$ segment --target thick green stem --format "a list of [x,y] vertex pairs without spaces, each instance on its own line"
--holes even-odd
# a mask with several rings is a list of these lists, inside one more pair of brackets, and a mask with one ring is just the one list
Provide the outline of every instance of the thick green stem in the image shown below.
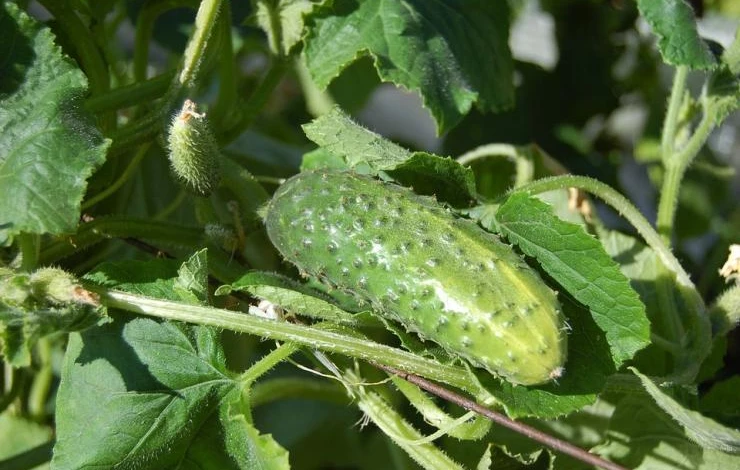
[[310,327],[301,325],[274,321],[241,313],[207,307],[189,305],[105,289],[89,285],[90,289],[99,293],[102,303],[110,308],[116,308],[144,315],[191,323],[208,325],[281,341],[293,342],[299,345],[388,365],[473,392],[477,392],[477,387],[463,368],[446,365],[400,350],[370,341],[325,330],[316,325]]
[[203,245],[203,232],[201,228],[178,225],[171,222],[163,222],[146,219],[136,219],[126,216],[111,216],[99,218],[81,225],[77,233],[68,237],[58,239],[41,251],[39,262],[43,265],[53,264],[66,257],[108,238],[124,238],[131,237],[139,239],[151,240],[166,246],[198,247]]
[[688,167],[704,145],[714,127],[714,113],[706,109],[700,122],[690,139],[679,152],[664,160],[665,170],[663,182],[660,193],[660,198],[657,217],[657,227],[665,242],[669,243],[671,238],[674,220],[678,202],[678,195],[682,179]]
[[191,88],[195,83],[205,51],[218,16],[221,5],[221,0],[202,0],[201,2],[194,22],[195,30],[189,41],[183,56],[183,60],[177,83],[181,88],[186,89]]
[[666,114],[663,125],[661,145],[662,159],[665,165],[672,158],[673,154],[675,141],[679,123],[679,114],[686,90],[686,80],[688,73],[688,67],[684,66],[679,66],[676,70],[674,77],[671,93]]
[[93,96],[86,100],[85,107],[91,112],[96,113],[124,108],[136,105],[145,102],[149,102],[160,97],[165,93],[175,74],[173,70],[149,79],[116,88],[112,90]]

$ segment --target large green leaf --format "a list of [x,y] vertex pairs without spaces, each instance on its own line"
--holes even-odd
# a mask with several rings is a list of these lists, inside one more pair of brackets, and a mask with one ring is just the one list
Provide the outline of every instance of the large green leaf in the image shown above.
[[444,1],[412,0],[401,2],[378,0],[355,1],[337,0],[317,9],[310,15],[311,27],[305,41],[304,57],[307,67],[318,86],[324,88],[348,65],[363,55],[370,56],[381,79],[420,92],[424,105],[431,111],[440,134],[455,126],[475,102],[483,111],[497,111],[510,107],[513,102],[513,64],[508,46],[509,24],[508,2],[483,0],[452,0]]
[[544,270],[551,276],[571,295],[590,309],[595,321],[604,332],[617,368],[625,361],[631,359],[637,351],[645,347],[650,341],[650,325],[645,312],[645,307],[625,276],[620,272],[618,264],[611,259],[597,239],[586,233],[581,226],[558,219],[546,203],[522,193],[517,193],[510,196],[495,215],[498,229],[527,255],[536,258]]
[[79,219],[81,202],[86,186],[86,180],[104,160],[109,141],[104,140],[85,112],[81,102],[87,88],[87,81],[83,73],[67,58],[63,56],[50,31],[18,10],[12,3],[3,2],[0,11],[0,60],[0,195],[0,240],[21,232],[57,234],[74,231]]
[[687,66],[692,69],[706,69],[713,68],[717,62],[709,47],[698,35],[694,13],[688,2],[684,0],[638,0],[638,9],[658,37],[658,47],[665,62],[677,66]]
[[[112,313],[113,322],[70,337],[57,399],[57,441],[51,468],[112,468],[289,469],[287,454],[270,436],[260,435],[251,423],[251,414],[241,398],[241,385],[226,369],[219,336],[215,329],[134,317],[120,313]],[[128,262],[104,265],[87,279],[102,281],[108,286],[162,298],[195,301],[202,284],[192,279],[202,278],[204,254],[200,251],[178,270],[177,265],[166,260],[156,260],[148,263]],[[175,289],[175,285],[192,287],[192,297]]]

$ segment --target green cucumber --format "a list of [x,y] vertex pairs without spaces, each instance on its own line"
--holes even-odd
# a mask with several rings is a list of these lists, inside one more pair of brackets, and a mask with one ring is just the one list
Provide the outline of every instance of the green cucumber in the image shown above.
[[181,110],[172,120],[167,137],[171,167],[179,182],[189,191],[197,196],[208,197],[220,183],[221,175],[219,160],[220,155],[217,141],[204,112],[198,114],[196,104],[192,101],[186,100]]
[[379,313],[477,366],[517,384],[532,385],[547,382],[563,374],[567,346],[565,322],[556,295],[530,266],[507,245],[469,220],[456,217],[432,198],[419,196],[406,188],[348,172],[315,171],[301,173],[286,181],[276,192],[264,215],[269,238],[285,258],[297,266],[302,273],[315,277],[370,304]]

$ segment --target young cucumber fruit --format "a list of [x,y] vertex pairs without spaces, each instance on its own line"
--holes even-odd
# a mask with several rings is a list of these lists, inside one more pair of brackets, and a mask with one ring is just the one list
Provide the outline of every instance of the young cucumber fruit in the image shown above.
[[508,246],[470,221],[457,218],[431,198],[420,196],[405,188],[352,173],[318,171],[301,173],[285,182],[276,192],[267,209],[265,220],[269,237],[284,257],[305,273],[319,278],[333,286],[366,301],[384,317],[397,321],[426,339],[434,341],[447,350],[516,384],[532,385],[546,382],[561,376],[566,356],[565,322],[555,294],[529,266]]

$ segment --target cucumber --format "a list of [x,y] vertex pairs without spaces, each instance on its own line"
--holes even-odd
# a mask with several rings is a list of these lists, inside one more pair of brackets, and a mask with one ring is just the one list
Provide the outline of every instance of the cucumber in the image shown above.
[[220,183],[221,173],[219,162],[220,155],[217,141],[204,113],[198,113],[196,104],[192,101],[186,100],[181,110],[173,119],[170,125],[167,138],[171,167],[179,182],[189,191],[197,196],[206,197],[210,196]]
[[507,245],[469,220],[458,218],[432,198],[419,196],[406,188],[348,172],[316,171],[298,174],[279,187],[265,211],[265,222],[270,240],[286,259],[297,266],[302,274],[317,277],[329,285],[367,302],[382,316],[399,322],[425,339],[436,342],[448,351],[515,384],[532,385],[548,382],[563,374],[567,345],[565,322],[556,295],[530,266]]

